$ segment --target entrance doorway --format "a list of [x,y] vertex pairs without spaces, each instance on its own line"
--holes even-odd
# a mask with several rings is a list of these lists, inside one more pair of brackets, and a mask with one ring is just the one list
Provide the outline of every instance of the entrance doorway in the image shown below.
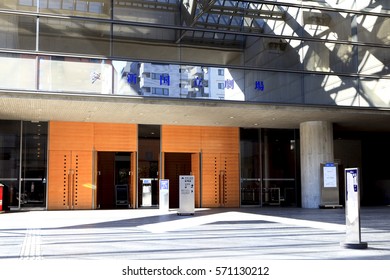
[[130,208],[131,206],[130,200],[131,172],[131,152],[98,152],[97,156],[98,158],[97,199],[97,204],[98,208],[103,209]]
[[297,184],[297,180],[299,172],[298,146],[297,131],[293,130],[273,129],[241,129],[240,133],[241,141],[241,206],[253,206],[257,207],[274,205],[279,206],[297,206],[298,202],[297,195],[298,191]]
[[165,161],[164,163],[165,179],[169,179],[169,208],[179,208],[179,175],[190,175],[192,170],[192,165],[191,167],[192,159],[192,154],[188,153],[165,153],[164,157]]

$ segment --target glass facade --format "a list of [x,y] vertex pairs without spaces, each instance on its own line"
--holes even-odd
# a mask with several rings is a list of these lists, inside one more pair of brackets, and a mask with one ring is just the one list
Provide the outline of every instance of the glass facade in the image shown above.
[[41,122],[32,122],[10,121],[0,120],[0,183],[4,185],[8,188],[8,206],[11,208],[42,207],[46,207],[47,158],[47,132],[48,128],[47,123]]
[[[188,0],[183,1],[169,0],[120,1],[102,0],[95,1],[41,0],[7,0],[0,2],[0,58],[3,62],[1,88],[6,89],[152,96],[182,98],[194,98],[274,103],[354,106],[369,107],[388,107],[390,71],[388,66],[390,41],[388,32],[390,28],[389,5],[386,1],[291,1],[259,3],[255,1],[233,1],[221,0],[208,2]],[[148,76],[165,74],[165,84]],[[4,73],[17,73],[12,79],[4,78]],[[222,69],[227,73],[222,78],[214,73]],[[163,73],[158,69],[166,67]]]
[[240,129],[241,161],[241,206],[270,206],[268,205],[298,206],[300,198],[298,194],[301,191],[298,189],[299,183],[299,140],[297,131],[293,130],[271,129]]

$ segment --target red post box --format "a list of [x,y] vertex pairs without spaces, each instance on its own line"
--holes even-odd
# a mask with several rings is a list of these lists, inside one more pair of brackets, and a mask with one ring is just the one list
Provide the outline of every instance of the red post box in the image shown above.
[[5,184],[0,183],[0,211],[7,211],[8,205],[8,186],[4,185]]
[[4,189],[4,185],[0,183],[0,211],[3,211],[3,198],[4,200],[3,195]]

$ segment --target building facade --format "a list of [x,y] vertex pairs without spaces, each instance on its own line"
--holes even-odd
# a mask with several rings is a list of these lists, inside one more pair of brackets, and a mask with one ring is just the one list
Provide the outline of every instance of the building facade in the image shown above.
[[330,204],[340,205],[344,203],[344,167],[358,167],[360,171],[362,205],[382,205],[390,203],[389,147],[390,133],[390,4],[386,1],[288,0],[284,1],[172,0],[83,1],[79,0],[5,0],[0,3],[0,183],[7,187],[8,209],[99,209],[153,207],[158,206],[159,179],[170,179],[170,207],[177,208],[179,203],[179,175],[195,175],[195,207],[249,207],[280,206],[316,208],[325,202],[323,164],[330,164],[337,169],[337,191],[332,193]]

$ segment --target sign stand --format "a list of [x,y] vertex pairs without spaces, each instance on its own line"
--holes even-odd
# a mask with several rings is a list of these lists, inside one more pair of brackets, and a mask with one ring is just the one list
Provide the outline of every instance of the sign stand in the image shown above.
[[167,179],[160,179],[159,183],[159,209],[163,211],[169,211],[169,180]]
[[179,210],[177,214],[180,215],[194,215],[195,207],[194,193],[195,189],[195,181],[194,176],[186,175],[180,175],[179,178]]
[[359,172],[358,168],[345,168],[345,182],[346,196],[345,194],[346,204],[345,210],[346,218],[346,240],[340,244],[342,247],[350,249],[366,249],[369,245],[365,242],[361,242],[360,212],[360,201],[359,178]]
[[343,206],[339,204],[339,196],[338,167],[337,163],[330,162],[330,163],[321,164],[321,202],[319,206],[321,208],[342,208]]

